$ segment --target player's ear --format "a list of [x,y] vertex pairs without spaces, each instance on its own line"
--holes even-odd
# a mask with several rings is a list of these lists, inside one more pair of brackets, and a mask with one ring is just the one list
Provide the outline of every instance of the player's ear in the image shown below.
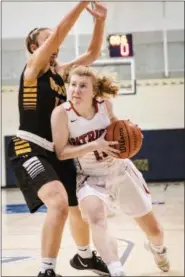
[[30,46],[31,51],[32,53],[38,48],[37,45],[32,43]]

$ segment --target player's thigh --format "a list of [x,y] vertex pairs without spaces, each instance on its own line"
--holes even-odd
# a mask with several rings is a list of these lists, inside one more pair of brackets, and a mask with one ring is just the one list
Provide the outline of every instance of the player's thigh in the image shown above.
[[[41,206],[45,203],[44,198],[43,198],[37,194],[41,189],[43,187],[47,184],[59,183],[59,178],[57,174],[50,163],[50,161],[46,158],[42,157],[38,156],[32,156],[25,159],[21,158],[23,157],[18,158],[12,162],[13,169],[18,182],[18,185],[20,188],[31,212],[35,211]],[[60,190],[64,190],[61,183],[59,184],[61,185]],[[51,190],[53,190],[55,186],[52,186]]]
[[131,216],[134,217],[138,217],[143,216],[150,212],[152,208],[151,196],[146,183],[142,175],[137,169],[131,162],[129,162],[127,167],[123,174],[122,169],[121,167],[119,172],[118,175],[117,183],[118,182],[117,186],[118,190],[118,196],[121,207],[126,214]]
[[74,207],[78,206],[78,202],[76,192],[76,180],[77,176],[76,172],[76,168],[73,160],[65,160],[63,161],[57,161],[56,164],[56,171],[58,175],[60,180],[65,188],[68,196],[68,202],[70,207]]

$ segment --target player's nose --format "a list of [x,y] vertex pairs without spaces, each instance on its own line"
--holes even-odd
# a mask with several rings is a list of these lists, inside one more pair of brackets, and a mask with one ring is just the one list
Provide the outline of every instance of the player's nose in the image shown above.
[[75,94],[79,95],[80,93],[81,92],[79,87],[76,87],[75,90]]

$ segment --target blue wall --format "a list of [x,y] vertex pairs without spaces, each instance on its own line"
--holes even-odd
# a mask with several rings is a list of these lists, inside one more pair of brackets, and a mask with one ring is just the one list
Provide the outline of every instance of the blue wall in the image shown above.
[[[143,131],[144,138],[143,145],[140,151],[137,155],[133,157],[133,161],[137,167],[143,174],[145,178],[148,182],[177,181],[185,181],[185,129],[174,129],[172,130],[151,130]],[[5,140],[5,144],[6,162],[5,160],[6,168],[6,187],[15,186],[16,182],[9,160],[7,156],[7,146],[9,141],[11,137],[6,135]]]
[[144,138],[143,145],[140,151],[137,155],[133,157],[133,161],[138,168],[143,174],[145,178],[148,182],[155,181],[178,181],[185,180],[185,129],[174,129],[172,130],[157,130],[143,131]]

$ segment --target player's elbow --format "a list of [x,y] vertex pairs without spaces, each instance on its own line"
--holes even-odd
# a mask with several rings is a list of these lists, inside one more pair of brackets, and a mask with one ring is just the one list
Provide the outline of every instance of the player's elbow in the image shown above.
[[54,150],[56,155],[58,159],[59,160],[63,160],[64,159],[63,155],[64,157],[63,153],[63,149],[58,149],[57,145],[54,143]]
[[98,51],[95,51],[93,55],[94,61],[95,61],[100,58],[101,54],[101,50],[96,50]]
[[89,57],[90,62],[89,60],[89,62],[90,64],[94,62],[100,57],[101,53],[101,51],[99,50],[91,49],[93,50],[89,50],[87,54]]
[[65,159],[65,156],[64,158],[65,155],[64,156],[63,151],[58,152],[60,151],[56,151],[56,153],[58,160],[62,160],[61,161]]
[[65,160],[70,159],[70,156],[68,155],[63,151],[57,153],[56,151],[56,153],[58,160],[62,161]]

